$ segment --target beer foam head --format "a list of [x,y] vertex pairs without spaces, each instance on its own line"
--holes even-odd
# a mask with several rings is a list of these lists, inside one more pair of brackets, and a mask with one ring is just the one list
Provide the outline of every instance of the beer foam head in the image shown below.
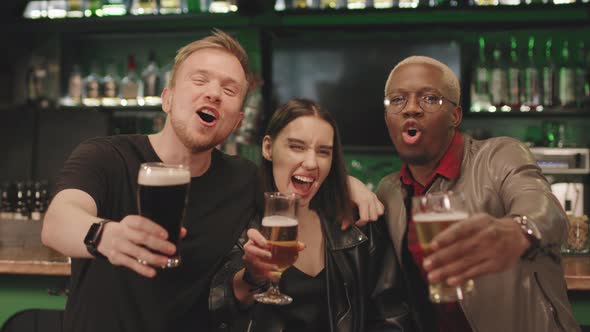
[[284,227],[297,226],[299,222],[295,219],[283,216],[277,215],[271,215],[273,216],[268,216],[263,218],[262,221],[262,226],[269,227]]
[[425,213],[415,214],[413,217],[413,221],[417,223],[422,222],[430,222],[453,221],[457,221],[468,218],[469,214],[463,211],[455,211],[457,212],[434,213]]
[[138,184],[142,185],[151,186],[164,186],[179,185],[189,183],[191,179],[190,172],[187,168],[169,168],[157,167],[147,168],[141,167],[138,177]]

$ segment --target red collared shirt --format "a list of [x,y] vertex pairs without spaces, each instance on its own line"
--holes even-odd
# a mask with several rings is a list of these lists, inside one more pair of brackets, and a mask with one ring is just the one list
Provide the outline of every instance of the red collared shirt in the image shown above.
[[[400,173],[400,177],[402,184],[413,188],[413,196],[423,195],[432,184],[437,177],[441,176],[447,179],[452,180],[456,179],[459,175],[463,152],[464,141],[461,135],[457,130],[449,147],[431,176],[424,186],[414,180],[407,164],[403,164]],[[435,305],[436,313],[437,311],[440,332],[471,332],[472,330],[459,304],[457,303],[449,303],[445,304]],[[408,211],[409,218],[408,231],[408,248],[415,263],[418,267],[421,273],[422,278],[427,284],[427,278],[426,273],[422,266],[424,255],[418,241],[414,223],[411,217],[410,211]]]

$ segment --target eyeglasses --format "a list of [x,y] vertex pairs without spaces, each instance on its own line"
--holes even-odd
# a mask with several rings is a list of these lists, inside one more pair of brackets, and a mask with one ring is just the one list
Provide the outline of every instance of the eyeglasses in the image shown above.
[[[445,100],[454,106],[458,104],[441,95],[427,94],[417,94],[416,97],[418,101],[419,106],[423,111],[431,113],[439,111],[441,109],[442,105]],[[400,113],[407,105],[409,99],[409,95],[399,94],[395,94],[390,96],[386,96],[384,99],[384,105],[387,113],[396,114]]]

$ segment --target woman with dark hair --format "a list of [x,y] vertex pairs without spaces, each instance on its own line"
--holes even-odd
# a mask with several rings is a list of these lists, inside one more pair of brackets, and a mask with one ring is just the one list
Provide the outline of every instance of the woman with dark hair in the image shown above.
[[240,313],[249,313],[245,327],[249,331],[388,331],[409,331],[403,324],[407,312],[393,289],[378,282],[381,270],[398,268],[393,256],[383,257],[392,249],[382,222],[373,222],[361,229],[354,225],[343,231],[342,222],[353,218],[346,171],[338,129],[331,115],[314,102],[304,99],[294,99],[281,106],[272,116],[262,143],[263,164],[261,170],[265,191],[278,191],[284,193],[294,193],[299,196],[298,219],[299,256],[296,262],[281,275],[280,289],[293,298],[293,303],[283,306],[254,303],[253,295],[264,291],[262,285],[275,276],[268,260],[271,254],[264,238],[259,231],[260,220],[252,224],[241,244],[234,249],[232,260],[215,276],[210,298],[210,306],[214,315],[228,327],[235,327]]

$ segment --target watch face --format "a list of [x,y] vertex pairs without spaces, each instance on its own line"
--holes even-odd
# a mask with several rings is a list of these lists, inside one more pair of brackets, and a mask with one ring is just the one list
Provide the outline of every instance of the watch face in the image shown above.
[[97,245],[97,243],[99,239],[100,234],[100,230],[102,229],[103,224],[99,223],[93,223],[90,227],[89,231],[88,231],[84,240],[85,245]]

